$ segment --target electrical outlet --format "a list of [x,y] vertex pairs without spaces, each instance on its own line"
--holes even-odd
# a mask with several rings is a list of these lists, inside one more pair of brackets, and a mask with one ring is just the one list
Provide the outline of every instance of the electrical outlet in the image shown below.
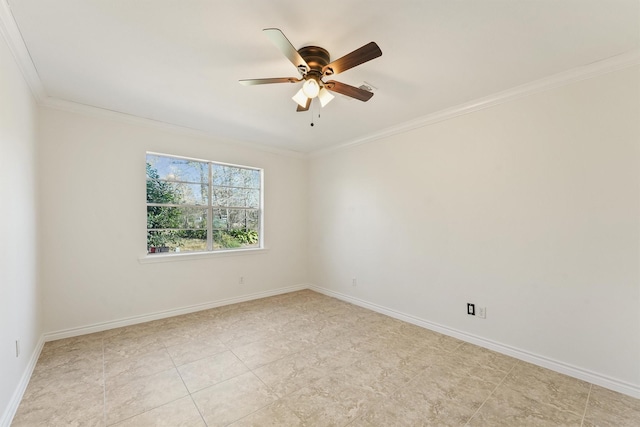
[[470,315],[475,316],[475,304],[471,303],[467,303],[467,314]]
[[478,307],[478,317],[483,318],[481,319],[486,319],[486,307]]
[[352,280],[352,286],[355,287],[357,286],[357,280],[358,279],[354,278]]
[[239,284],[243,284],[245,283],[244,278],[242,275],[239,279]]
[[15,343],[16,358],[19,357],[20,353],[20,341],[18,340],[16,340]]

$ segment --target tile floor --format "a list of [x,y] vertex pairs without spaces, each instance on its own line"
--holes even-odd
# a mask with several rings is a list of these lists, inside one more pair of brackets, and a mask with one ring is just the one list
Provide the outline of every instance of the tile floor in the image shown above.
[[346,426],[359,427],[370,426],[640,426],[640,401],[542,368],[447,337],[311,291],[302,291],[79,337],[50,342],[45,345],[12,426]]

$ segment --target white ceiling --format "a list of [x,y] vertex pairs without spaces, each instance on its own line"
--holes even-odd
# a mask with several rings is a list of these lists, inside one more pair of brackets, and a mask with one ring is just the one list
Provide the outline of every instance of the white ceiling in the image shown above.
[[[9,0],[11,11],[47,97],[96,107],[195,129],[222,137],[306,153],[354,141],[416,119],[505,90],[640,48],[640,1],[634,0],[327,0],[320,2],[277,0],[138,0]],[[374,97],[366,103],[339,96],[325,108],[313,107],[315,126],[311,128],[312,112],[298,113],[292,97],[299,85],[279,84],[246,87],[239,84],[238,79],[298,76],[295,68],[260,30],[271,27],[280,28],[296,48],[311,44],[326,48],[334,60],[369,42],[376,41],[384,55],[333,78],[356,87],[366,81],[377,88]]]

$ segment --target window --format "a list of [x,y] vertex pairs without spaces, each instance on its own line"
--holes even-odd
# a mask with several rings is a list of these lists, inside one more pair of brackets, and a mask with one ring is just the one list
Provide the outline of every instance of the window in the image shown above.
[[147,250],[149,254],[168,252],[194,252],[232,250],[261,247],[262,191],[262,169],[185,158],[147,153],[146,162],[147,236]]

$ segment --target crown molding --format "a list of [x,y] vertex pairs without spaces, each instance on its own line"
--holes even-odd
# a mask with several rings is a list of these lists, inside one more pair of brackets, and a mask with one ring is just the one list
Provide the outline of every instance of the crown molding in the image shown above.
[[403,133],[487,108],[518,99],[537,93],[564,86],[576,82],[623,69],[640,64],[640,48],[631,51],[550,76],[481,98],[443,110],[375,132],[353,140],[324,149],[314,151],[308,154],[310,158],[319,157],[380,139]]
[[309,156],[307,154],[290,150],[268,146],[250,142],[228,138],[223,138],[216,134],[187,127],[157,120],[133,115],[121,112],[51,97],[46,97],[38,103],[41,107],[46,108],[79,114],[96,118],[108,119],[120,122],[148,128],[160,130],[179,135],[204,139],[218,143],[241,147],[266,153],[295,158],[305,159]]
[[0,0],[0,31],[7,43],[11,52],[29,87],[34,97],[39,104],[47,97],[46,92],[25,43],[20,31],[13,16],[10,5],[7,0]]

